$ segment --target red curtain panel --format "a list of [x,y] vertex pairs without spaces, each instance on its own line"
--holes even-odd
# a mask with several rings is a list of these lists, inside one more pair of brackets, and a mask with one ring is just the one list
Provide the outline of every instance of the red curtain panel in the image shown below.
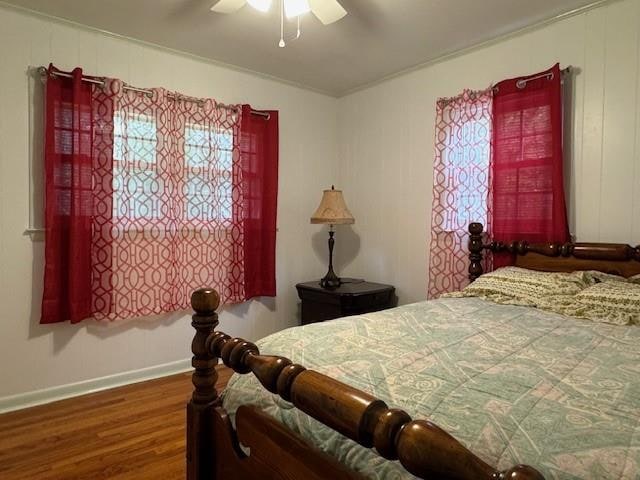
[[[493,132],[491,178],[492,197],[491,214],[491,230],[493,238],[506,242],[522,239],[532,242],[564,242],[570,240],[566,213],[563,176],[561,72],[558,63],[549,70],[532,75],[503,81],[495,86],[493,102]],[[494,268],[513,263],[510,255],[495,255]]]
[[264,111],[262,115],[254,114],[250,105],[244,105],[242,110],[241,137],[241,155],[243,194],[243,210],[245,294],[246,299],[261,296],[276,296],[275,263],[277,207],[278,177],[279,135],[278,111]]
[[[91,316],[92,293],[91,288],[91,248],[92,226],[92,157],[93,127],[92,90],[90,84],[82,81],[82,69],[76,68],[72,73],[72,78],[50,77],[46,87],[45,140],[44,158],[45,170],[45,230],[46,234],[44,284],[41,318],[41,323],[52,323],[68,320],[76,322]],[[49,66],[50,73],[58,70]]]

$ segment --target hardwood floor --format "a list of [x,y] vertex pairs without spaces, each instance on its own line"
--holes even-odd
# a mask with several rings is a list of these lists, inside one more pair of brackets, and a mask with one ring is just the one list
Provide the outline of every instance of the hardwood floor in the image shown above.
[[[86,479],[133,480],[147,479],[164,480],[185,480],[185,406],[191,394],[191,373],[185,373],[96,393],[0,415],[0,480],[72,480]],[[223,389],[231,375],[231,370],[222,366],[219,370],[218,390]]]

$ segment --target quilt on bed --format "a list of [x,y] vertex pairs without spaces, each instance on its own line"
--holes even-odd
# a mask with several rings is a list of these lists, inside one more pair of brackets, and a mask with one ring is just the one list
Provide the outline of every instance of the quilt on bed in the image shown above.
[[[534,466],[548,479],[640,479],[640,327],[611,325],[580,320],[521,306],[499,305],[475,298],[451,298],[413,304],[381,312],[288,329],[257,342],[262,353],[281,355],[383,399],[389,406],[405,409],[413,418],[430,419],[441,426],[488,463],[503,469],[522,462]],[[266,391],[252,375],[233,376],[224,395],[224,406],[232,416],[239,405],[253,403],[347,465],[373,479],[414,478],[397,463],[388,461],[328,428]]]

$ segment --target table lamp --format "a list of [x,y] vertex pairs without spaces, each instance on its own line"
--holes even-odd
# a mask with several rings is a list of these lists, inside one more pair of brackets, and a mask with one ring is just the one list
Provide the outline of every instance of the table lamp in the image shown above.
[[328,244],[329,248],[329,266],[327,274],[321,280],[321,286],[326,289],[332,289],[341,286],[341,281],[334,271],[332,263],[334,243],[335,243],[333,225],[354,224],[355,220],[346,205],[341,190],[335,190],[333,184],[330,190],[324,190],[322,198],[319,206],[311,218],[311,224],[330,224]]

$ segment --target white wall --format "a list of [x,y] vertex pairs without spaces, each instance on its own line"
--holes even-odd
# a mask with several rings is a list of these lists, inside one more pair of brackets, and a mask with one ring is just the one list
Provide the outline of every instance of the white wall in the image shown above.
[[168,315],[160,318],[99,324],[94,322],[42,326],[38,324],[43,272],[43,242],[23,235],[29,220],[29,158],[31,146],[41,144],[40,128],[29,130],[30,103],[40,99],[29,94],[28,67],[53,63],[66,70],[80,65],[87,73],[118,77],[135,86],[161,86],[195,96],[213,97],[226,103],[251,103],[254,107],[280,109],[280,156],[277,261],[277,296],[275,300],[254,301],[223,311],[221,328],[228,333],[254,339],[295,324],[298,316],[295,283],[317,277],[324,271],[325,259],[313,250],[311,240],[318,227],[309,224],[309,217],[320,198],[321,190],[335,181],[337,155],[336,100],[331,98],[256,76],[227,69],[188,57],[7,9],[1,7],[0,15],[0,397],[66,384],[189,358],[192,331],[186,314]]
[[337,246],[349,250],[347,264],[341,273],[396,285],[402,303],[426,298],[434,135],[435,105],[438,97],[454,96],[466,88],[481,89],[503,79],[540,71],[558,62],[575,67],[576,72],[571,83],[568,115],[567,190],[571,231],[582,241],[640,242],[640,0],[624,0],[607,3],[603,6],[520,35],[426,67],[340,99],[338,107],[340,177],[350,209],[358,220],[352,231],[345,231],[343,243],[337,231]]

